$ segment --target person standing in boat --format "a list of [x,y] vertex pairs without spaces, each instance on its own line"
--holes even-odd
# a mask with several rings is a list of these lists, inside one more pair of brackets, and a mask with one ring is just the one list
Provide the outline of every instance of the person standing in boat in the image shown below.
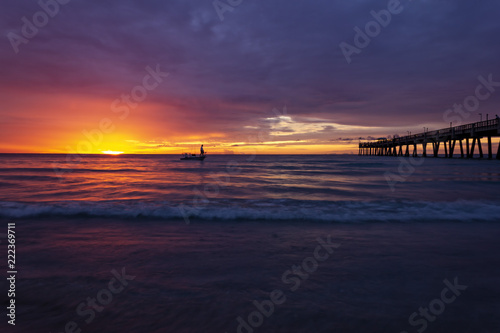
[[200,153],[203,157],[204,153],[204,150],[203,145],[202,143],[200,150]]

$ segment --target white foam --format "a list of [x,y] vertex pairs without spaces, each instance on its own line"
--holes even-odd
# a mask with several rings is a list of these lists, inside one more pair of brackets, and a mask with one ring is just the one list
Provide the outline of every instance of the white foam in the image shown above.
[[415,221],[430,221],[500,221],[500,206],[499,202],[473,201],[437,202],[383,201],[372,201],[368,202],[354,201],[340,201],[334,202],[285,200],[225,200],[211,201],[194,206],[189,203],[128,201],[109,201],[99,202],[65,201],[46,203],[30,203],[0,202],[0,216],[14,218],[49,216],[73,216],[82,215],[98,217],[145,218],[152,218],[173,219],[182,218],[214,220],[286,220],[325,221],[350,223],[378,221],[408,222]]

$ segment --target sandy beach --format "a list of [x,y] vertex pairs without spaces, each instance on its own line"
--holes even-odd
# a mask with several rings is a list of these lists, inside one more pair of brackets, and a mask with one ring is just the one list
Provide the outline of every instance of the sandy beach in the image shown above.
[[[357,332],[417,332],[418,328],[430,332],[494,332],[500,323],[497,319],[500,269],[498,262],[500,226],[490,223],[376,223],[342,224],[286,222],[265,223],[248,221],[219,222],[195,220],[188,226],[180,220],[123,220],[81,217],[71,218],[17,219],[18,296],[16,332],[137,332]],[[438,315],[429,314],[429,320],[419,314],[412,319],[419,324],[410,325],[409,316],[432,303]],[[442,293],[448,283],[460,285],[457,290],[445,293],[444,309],[439,308]]]

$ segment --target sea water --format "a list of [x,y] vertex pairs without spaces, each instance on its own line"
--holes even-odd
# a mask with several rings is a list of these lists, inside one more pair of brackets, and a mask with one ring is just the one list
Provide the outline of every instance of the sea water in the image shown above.
[[[343,155],[210,155],[203,161],[182,161],[175,155],[68,156],[64,155],[0,155],[0,241],[6,254],[7,222],[16,225],[16,327],[7,327],[6,332],[38,333],[43,332],[255,333],[264,332],[302,333],[319,332],[498,332],[500,323],[498,316],[500,232],[499,161],[433,158],[421,159]],[[452,302],[438,303],[446,285],[445,281],[464,286],[459,295],[445,294]],[[446,308],[433,308],[430,318],[423,317],[418,310],[441,304]],[[317,248],[331,241],[333,248]],[[2,271],[7,272],[6,259],[0,265]]]
[[68,155],[20,154],[0,154],[0,215],[10,217],[89,215],[93,216],[181,218],[187,221],[193,218],[229,220],[247,219],[280,220],[316,220],[336,222],[436,220],[498,220],[500,213],[500,160],[373,157],[350,155],[210,155],[203,161],[183,161],[176,155],[83,155],[76,161]]

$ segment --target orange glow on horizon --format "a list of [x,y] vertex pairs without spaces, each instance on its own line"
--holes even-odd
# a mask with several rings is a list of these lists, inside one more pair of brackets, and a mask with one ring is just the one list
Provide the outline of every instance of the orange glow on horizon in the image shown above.
[[[322,138],[308,139],[306,134],[300,140],[286,137],[277,127],[274,134],[262,143],[258,133],[247,132],[243,125],[241,132],[226,132],[206,127],[191,127],[186,131],[185,118],[175,117],[176,113],[172,111],[173,117],[166,121],[161,121],[155,116],[169,106],[153,104],[146,101],[122,118],[123,114],[113,112],[109,98],[87,98],[73,94],[61,94],[54,98],[41,94],[34,94],[23,100],[24,105],[4,115],[5,130],[0,133],[0,153],[44,153],[67,154],[105,154],[109,155],[130,154],[180,154],[184,152],[199,153],[200,145],[204,144],[205,151],[209,154],[314,154],[357,153],[357,143],[340,143],[328,142]],[[308,132],[309,128],[300,129],[298,124],[288,122],[282,126],[293,124],[298,132]]]

